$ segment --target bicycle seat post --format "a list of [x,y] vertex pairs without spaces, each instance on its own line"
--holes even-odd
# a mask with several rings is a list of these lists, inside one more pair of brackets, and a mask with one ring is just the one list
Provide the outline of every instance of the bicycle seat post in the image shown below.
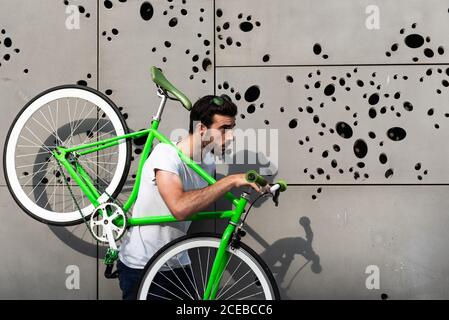
[[162,98],[157,112],[153,119],[154,120],[160,121],[161,119],[162,113],[164,109],[167,99],[167,95],[161,90],[163,89],[158,88],[157,95]]

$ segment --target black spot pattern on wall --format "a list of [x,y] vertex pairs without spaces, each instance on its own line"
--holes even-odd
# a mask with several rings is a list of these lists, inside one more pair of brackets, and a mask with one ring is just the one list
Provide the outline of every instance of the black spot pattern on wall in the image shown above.
[[[319,158],[325,164],[319,164],[305,172],[312,180],[320,177],[330,181],[333,175],[348,174],[356,180],[368,179],[369,159],[375,159],[375,163],[381,167],[386,179],[390,179],[400,168],[394,168],[394,156],[383,149],[384,144],[395,147],[411,139],[406,122],[377,126],[383,121],[417,114],[422,115],[430,126],[438,130],[442,124],[442,117],[449,118],[449,111],[445,112],[437,105],[424,105],[405,94],[400,89],[387,91],[382,87],[389,88],[374,72],[370,75],[360,75],[354,67],[324,77],[318,69],[303,78],[286,70],[276,85],[282,88],[301,89],[307,99],[306,103],[294,101],[291,105],[269,105],[263,98],[263,87],[255,80],[241,87],[231,86],[227,80],[217,84],[217,88],[228,92],[239,105],[239,118],[254,121],[253,115],[267,114],[260,125],[271,126],[269,114],[277,111],[283,117],[280,125],[292,135],[297,134],[308,125],[312,125],[312,132],[298,137],[296,147]],[[244,46],[248,36],[258,36],[262,34],[262,23],[248,12],[228,16],[225,8],[219,8],[214,12],[208,12],[209,8],[190,8],[185,1],[140,1],[134,13],[136,19],[143,26],[154,27],[155,16],[164,17],[164,39],[154,43],[151,53],[153,58],[162,65],[188,62],[189,70],[188,79],[206,83],[204,72],[213,72],[213,41],[196,30],[192,32],[192,45],[187,47],[176,41],[177,35],[186,20],[195,21],[199,25],[216,14],[216,47],[221,49]],[[445,47],[433,43],[430,36],[418,30],[417,23],[410,26],[400,30],[397,39],[387,47],[389,58],[398,52],[408,52],[413,62],[428,62],[437,57],[445,54]],[[435,92],[439,95],[449,88],[449,67],[431,66],[417,79],[409,79],[407,74],[392,74],[390,80],[403,83],[406,87],[416,85],[416,80],[422,82],[431,81],[436,83]],[[20,51],[11,35],[0,35],[0,61],[4,64],[13,59]],[[125,26],[111,26],[105,30],[101,30],[104,41],[114,41],[127,32]],[[308,44],[310,55],[325,59],[329,58],[327,45],[314,40]],[[345,102],[344,95],[356,90],[363,90],[362,108]],[[119,7],[125,0],[102,0],[103,11],[107,13]],[[261,65],[273,62],[269,47],[257,57]],[[430,170],[421,167],[413,173],[420,181]],[[329,119],[325,114],[334,108],[338,110],[338,118]],[[77,82],[82,85],[90,85],[91,76],[87,76]],[[319,145],[320,136],[329,136],[328,145]],[[89,9],[77,4],[80,13],[87,14]],[[342,162],[338,154],[347,154],[351,158]],[[113,89],[103,89],[105,95],[114,96]],[[66,0],[64,4],[74,4],[75,0]],[[142,151],[136,146],[136,154]],[[297,86],[305,82],[304,88]],[[28,68],[24,68],[23,72],[28,73]],[[13,52],[3,53],[6,49]],[[264,112],[264,107],[270,112]]]
[[[203,84],[207,83],[205,73],[213,71],[213,43],[201,33],[196,33],[192,42],[192,47],[198,48],[194,50],[190,47],[186,48],[182,48],[175,40],[179,31],[184,21],[198,18],[198,23],[203,23],[206,16],[210,19],[210,14],[204,7],[198,10],[194,10],[187,7],[187,1],[181,0],[174,6],[173,1],[161,2],[152,2],[142,3],[141,8],[141,18],[146,21],[150,21],[154,14],[161,12],[163,15],[168,17],[167,23],[166,36],[167,39],[155,45],[150,51],[157,56],[161,64],[167,64],[180,63],[181,56],[176,53],[183,52],[186,59],[187,65],[190,65],[190,73],[186,76],[190,80],[196,80]],[[175,57],[176,61],[170,60],[169,56]],[[157,8],[152,6],[157,4]]]
[[[237,20],[234,20],[232,23],[224,18],[224,9],[218,8],[215,13],[217,18],[216,34],[218,47],[223,50],[227,47],[233,46],[240,47],[242,46],[241,40],[233,38],[227,34],[232,32],[236,28],[243,33],[250,33],[261,26],[260,21],[255,21],[251,15],[245,15],[241,13],[237,15]],[[262,58],[263,62],[267,62],[271,59],[269,54],[265,54]]]
[[[230,86],[229,82],[225,81],[223,83],[219,83],[216,87],[220,90],[224,90],[230,96],[235,96],[233,97],[237,102],[241,101],[247,104],[245,109],[248,114],[253,114],[259,109],[264,109],[264,103],[260,102],[260,98],[261,92],[260,87],[256,85],[252,85],[244,90],[243,99],[239,91],[235,91],[234,87]],[[289,119],[288,126],[293,129],[298,125],[297,119]],[[245,119],[247,114],[244,113],[240,113],[240,118]],[[263,123],[268,126],[270,123],[268,119],[264,119]],[[239,108],[239,112],[244,109]]]
[[417,178],[419,181],[423,180],[424,177],[428,175],[429,169],[424,169],[421,162],[419,162],[415,164],[414,168],[416,172],[417,176]]
[[[142,3],[140,9],[140,15],[143,20],[148,21],[152,18],[154,13],[154,9],[151,3],[147,1],[146,1]],[[112,7],[112,5],[109,6]],[[110,2],[109,0],[108,2]]]
[[87,73],[85,79],[78,80],[76,83],[78,85],[85,86],[89,86],[93,87],[94,86],[89,84],[89,80],[93,78],[92,77],[91,73]]
[[[16,47],[16,43],[13,40],[12,36],[7,33],[6,29],[2,28],[0,31],[0,68],[4,63],[6,66],[6,63],[10,64],[14,57],[20,53],[21,51],[20,49]],[[27,70],[26,72],[24,71],[24,73],[28,73],[28,70],[29,69],[24,69]]]
[[434,80],[436,77],[436,81],[440,83],[441,85],[436,88],[435,91],[438,94],[442,94],[443,90],[447,89],[449,86],[449,69],[448,67],[442,68],[432,68],[432,67],[427,69],[425,75],[419,78],[420,83],[421,82],[425,82],[429,80]]
[[385,53],[386,57],[391,57],[400,50],[411,52],[411,60],[414,62],[424,61],[425,62],[437,55],[441,56],[445,54],[445,48],[441,45],[433,45],[430,36],[426,35],[423,35],[416,30],[417,26],[417,23],[413,23],[409,28],[401,28],[399,32],[401,39],[391,45],[389,49]]
[[119,30],[117,28],[113,28],[109,31],[111,32],[103,31],[102,33],[102,37],[106,39],[108,41],[112,41],[114,37],[118,35],[119,34]]
[[329,55],[327,54],[322,54],[322,47],[319,43],[315,43],[313,46],[313,50],[312,48],[314,54],[318,56],[319,56],[320,54],[323,59],[328,59],[329,57]]
[[91,13],[87,11],[85,7],[81,5],[78,4],[77,1],[73,0],[64,0],[63,3],[63,4],[67,6],[70,5],[74,5],[78,7],[78,10],[81,16],[84,16],[85,18],[89,18],[91,17]]
[[[279,86],[280,90],[298,90],[297,83],[304,83],[304,97],[308,103],[299,106],[283,105],[270,107],[272,111],[277,110],[282,114],[286,114],[285,122],[279,124],[294,134],[309,127],[306,123],[314,123],[317,136],[331,135],[333,143],[328,146],[318,144],[312,132],[307,131],[307,136],[298,136],[297,145],[304,153],[319,156],[328,165],[319,165],[315,168],[303,168],[304,175],[312,181],[332,180],[332,176],[348,174],[356,181],[365,181],[369,179],[372,159],[382,171],[384,179],[393,179],[397,170],[404,171],[403,167],[394,168],[390,159],[396,156],[388,154],[398,147],[409,139],[407,124],[402,122],[383,129],[378,125],[387,119],[398,119],[413,113],[419,113],[418,117],[427,118],[434,129],[439,130],[442,117],[449,118],[449,111],[441,112],[443,106],[418,104],[414,99],[401,91],[402,86],[416,86],[419,79],[410,77],[406,74],[389,74],[383,71],[380,77],[377,71],[361,74],[356,67],[351,70],[332,75],[327,73],[325,77],[319,69],[308,73],[304,79],[299,79],[297,74],[284,74]],[[352,88],[362,91],[361,97],[367,114],[360,117],[359,112],[354,112],[351,107],[338,100],[345,101],[344,94],[350,94]],[[449,68],[430,67],[423,75],[423,81],[432,77],[438,77],[441,91],[449,87]],[[242,110],[241,119],[253,121],[252,115],[259,112],[258,102],[251,99],[242,99],[247,105],[238,111]],[[224,81],[218,88],[233,92],[239,95],[257,87],[258,96],[262,94],[261,88],[256,82],[245,87],[237,89],[230,86],[228,81]],[[324,114],[332,108],[341,108],[347,115],[328,123],[322,120]],[[345,145],[344,154],[349,155],[348,141],[352,147],[353,160],[337,161],[336,155],[341,151],[341,145]],[[429,173],[429,169],[413,173],[417,180],[423,180]],[[364,121],[363,128],[358,129],[359,119]],[[298,116],[290,116],[293,109],[298,111]],[[363,106],[357,106],[357,111],[364,112]],[[385,144],[394,149],[384,150]],[[262,118],[266,126],[271,122]],[[354,161],[349,166],[348,161]]]
[[322,188],[321,186],[316,189],[316,194],[314,194],[310,197],[314,200],[317,200],[319,195],[321,195],[323,190],[323,186]]
[[262,57],[262,61],[266,63],[269,62],[271,57],[270,54],[266,54]]

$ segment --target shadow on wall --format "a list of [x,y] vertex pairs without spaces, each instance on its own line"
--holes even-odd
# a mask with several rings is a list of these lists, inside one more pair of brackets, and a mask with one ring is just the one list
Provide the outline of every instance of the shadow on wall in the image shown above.
[[[228,171],[227,175],[245,173],[250,170],[254,170],[260,172],[260,168],[268,168],[269,166],[265,165],[261,165],[261,163],[265,164],[269,163],[269,161],[264,153],[260,152],[256,153],[248,150],[243,150],[245,151],[240,151],[232,156],[232,162],[228,167]],[[272,165],[271,168],[274,174],[270,176],[264,176],[271,184],[275,179],[278,168]],[[260,207],[263,203],[269,199],[268,197],[261,197],[258,201],[254,203],[253,207],[256,208]],[[238,196],[247,188],[240,188],[233,191],[234,195]],[[250,195],[250,203],[254,200],[257,195],[255,191]],[[224,178],[226,176],[221,174],[216,175],[217,180]],[[239,165],[237,162],[238,159],[244,159],[245,163]],[[256,159],[257,163],[246,163],[251,159]]]
[[[322,269],[320,262],[320,257],[317,255],[312,246],[313,236],[310,219],[307,217],[301,217],[299,220],[299,224],[304,228],[305,234],[305,239],[301,237],[294,237],[284,238],[277,240],[272,244],[267,246],[267,244],[260,241],[259,236],[254,230],[249,227],[246,228],[249,234],[253,236],[257,240],[265,247],[265,251],[260,254],[262,258],[267,264],[274,275],[280,291],[282,299],[290,299],[287,295],[288,291],[300,272],[311,262],[310,268],[315,273],[321,273]],[[286,281],[286,274],[290,269],[296,255],[302,255],[307,261],[296,270],[290,280]]]
[[[304,216],[299,219],[299,225],[305,230],[305,238],[299,237],[291,237],[278,239],[274,243],[270,244],[264,239],[250,226],[247,223],[244,228],[246,232],[250,235],[265,249],[260,255],[267,264],[274,276],[279,288],[282,299],[291,299],[287,294],[292,285],[298,277],[299,273],[309,264],[313,273],[321,273],[322,269],[320,262],[320,258],[312,247],[313,237],[313,233],[310,219]],[[244,173],[250,169],[258,171],[261,167],[260,164],[238,164],[229,166],[228,174]],[[300,265],[298,269],[294,271],[290,271],[292,275],[291,279],[286,279],[286,273],[290,270],[295,259],[299,255],[303,257],[307,260],[304,264]],[[261,206],[261,205],[270,198],[264,197],[254,203],[252,210]],[[221,221],[216,231],[221,233],[227,225],[227,221]],[[267,159],[264,154],[258,153],[256,159],[261,159],[261,163],[267,163]],[[243,152],[246,159],[250,159],[256,155],[247,150]],[[276,175],[265,177],[271,182],[275,181]],[[226,203],[226,209],[231,209],[230,204]],[[217,179],[223,178],[223,175],[217,175]],[[255,200],[255,194],[252,194],[251,200]],[[233,163],[234,163],[237,156],[233,156]],[[234,192],[235,196],[240,194]],[[282,203],[282,194],[280,200]]]

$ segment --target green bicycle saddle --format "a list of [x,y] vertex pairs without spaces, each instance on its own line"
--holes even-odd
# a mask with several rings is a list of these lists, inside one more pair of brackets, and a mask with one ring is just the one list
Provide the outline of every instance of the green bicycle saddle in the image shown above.
[[168,81],[164,75],[158,67],[152,66],[151,69],[152,81],[163,89],[169,92],[175,96],[182,104],[186,109],[190,111],[192,107],[192,104],[190,100],[184,94]]

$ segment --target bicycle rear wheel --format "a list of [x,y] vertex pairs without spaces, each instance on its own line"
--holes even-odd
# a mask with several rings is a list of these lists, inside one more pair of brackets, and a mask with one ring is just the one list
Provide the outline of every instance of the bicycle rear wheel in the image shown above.
[[[94,207],[76,184],[70,180],[70,176],[65,169],[61,170],[51,152],[57,146],[69,147],[114,137],[128,133],[128,129],[125,120],[113,102],[101,93],[88,87],[73,85],[66,85],[53,88],[41,93],[30,101],[20,112],[14,121],[8,133],[4,148],[4,173],[8,187],[16,202],[27,214],[41,222],[54,225],[74,225],[83,221],[75,202],[76,200],[85,218],[92,214]],[[126,180],[130,165],[131,145],[130,140],[122,140],[118,145],[82,156],[77,160],[91,177],[100,194],[100,202],[108,200],[109,196],[114,197],[119,193]],[[67,188],[67,184],[72,188],[75,201]],[[68,177],[68,182],[64,180],[63,173]]]
[[[161,300],[202,300],[213,263],[222,237],[216,234],[197,234],[181,237],[163,247],[150,259],[144,270],[137,293],[137,299],[142,300],[152,299]],[[220,300],[243,300],[247,299],[254,300],[279,300],[279,291],[273,276],[268,267],[258,255],[242,242],[238,249],[228,248],[229,258],[225,266],[215,299]]]

